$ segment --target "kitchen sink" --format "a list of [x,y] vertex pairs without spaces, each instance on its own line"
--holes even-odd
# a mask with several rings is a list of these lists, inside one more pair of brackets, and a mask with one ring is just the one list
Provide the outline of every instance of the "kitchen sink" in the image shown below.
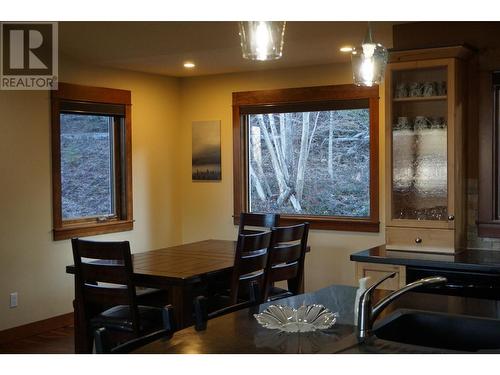
[[500,320],[425,311],[404,309],[399,309],[389,316],[377,322],[374,327],[374,335],[381,339],[407,344],[466,352],[491,351],[500,349]]

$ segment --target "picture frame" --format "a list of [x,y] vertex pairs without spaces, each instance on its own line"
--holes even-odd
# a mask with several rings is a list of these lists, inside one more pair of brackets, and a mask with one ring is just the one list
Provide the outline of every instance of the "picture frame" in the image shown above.
[[220,120],[212,121],[196,121],[192,122],[192,181],[203,181],[207,182],[214,181],[221,181],[222,177],[221,168],[221,133]]

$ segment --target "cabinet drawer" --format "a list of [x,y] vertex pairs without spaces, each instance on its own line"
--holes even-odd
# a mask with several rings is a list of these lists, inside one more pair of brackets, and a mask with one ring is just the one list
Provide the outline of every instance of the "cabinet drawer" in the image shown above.
[[364,277],[370,277],[367,284],[368,287],[372,285],[379,280],[391,273],[396,272],[396,276],[385,281],[378,287],[379,289],[390,290],[396,290],[402,287],[406,284],[405,270],[404,266],[391,265],[374,263],[370,263],[356,262],[356,276],[358,280]]
[[426,251],[431,252],[437,252],[454,253],[454,230],[442,229],[411,228],[393,227],[386,227],[386,248],[396,250]]

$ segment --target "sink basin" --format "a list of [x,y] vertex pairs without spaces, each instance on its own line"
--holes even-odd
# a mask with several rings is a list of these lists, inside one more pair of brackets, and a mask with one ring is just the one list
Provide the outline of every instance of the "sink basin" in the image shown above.
[[401,309],[375,324],[374,330],[375,336],[381,339],[407,344],[451,350],[467,352],[488,351],[500,349],[500,320],[442,313],[414,310]]

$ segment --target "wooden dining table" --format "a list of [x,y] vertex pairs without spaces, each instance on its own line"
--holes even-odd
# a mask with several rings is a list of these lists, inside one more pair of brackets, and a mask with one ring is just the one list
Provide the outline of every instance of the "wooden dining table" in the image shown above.
[[[200,288],[210,279],[222,280],[230,275],[233,266],[236,246],[236,241],[228,240],[216,240],[212,239],[202,241],[137,253],[132,254],[135,286],[163,289],[167,290],[170,302],[173,306],[176,325],[179,329],[192,325],[193,320],[192,311],[192,304],[196,291]],[[75,299],[74,303],[75,317],[75,353],[88,352],[88,342],[87,324],[81,319],[83,308],[79,302],[75,287]],[[70,265],[66,267],[66,273],[75,274],[74,265]]]

